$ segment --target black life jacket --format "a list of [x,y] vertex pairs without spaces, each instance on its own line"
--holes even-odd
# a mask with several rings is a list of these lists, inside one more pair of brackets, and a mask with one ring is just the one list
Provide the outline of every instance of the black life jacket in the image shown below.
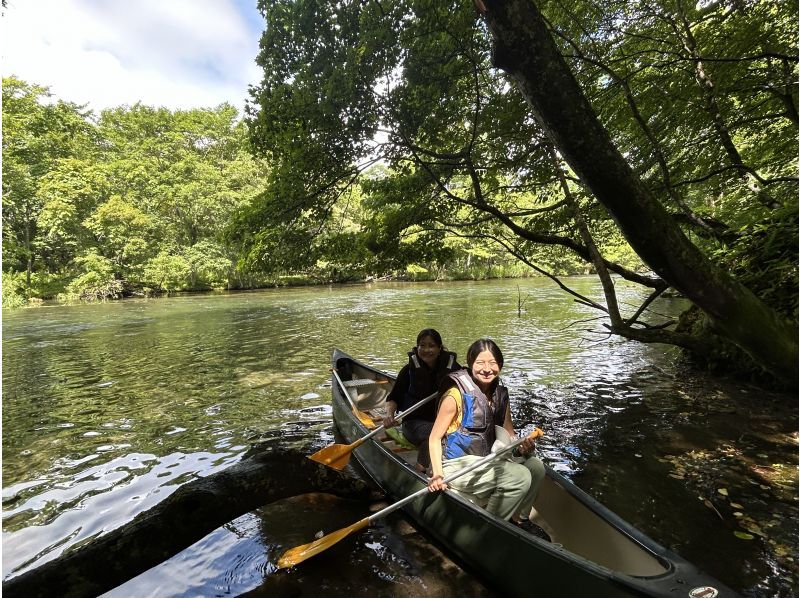
[[[437,391],[448,373],[459,367],[456,358],[456,353],[445,351],[440,352],[435,367],[431,368],[419,357],[414,349],[408,353],[409,357],[408,371],[409,375],[409,385],[404,396],[404,408],[406,409]],[[407,419],[420,419],[430,421],[435,421],[437,400],[432,400],[424,406],[409,415]]]

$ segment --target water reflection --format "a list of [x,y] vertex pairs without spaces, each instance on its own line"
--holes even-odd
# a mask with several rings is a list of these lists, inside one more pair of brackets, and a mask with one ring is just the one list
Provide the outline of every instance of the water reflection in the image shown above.
[[[777,596],[796,578],[796,570],[786,558],[776,562],[773,546],[735,539],[729,520],[722,523],[694,494],[690,480],[669,477],[671,465],[658,460],[729,444],[751,455],[756,467],[778,462],[796,466],[796,446],[789,435],[797,429],[796,414],[790,413],[772,434],[768,392],[741,393],[742,385],[724,385],[680,370],[675,350],[605,338],[592,331],[594,311],[573,301],[547,281],[538,280],[292,289],[34,309],[3,313],[3,568],[4,577],[55,557],[67,547],[125,523],[169,494],[182,482],[234,463],[252,442],[274,437],[291,445],[332,442],[328,371],[331,350],[336,346],[387,371],[397,372],[419,330],[432,325],[442,332],[447,347],[463,356],[469,343],[481,336],[494,337],[505,353],[504,381],[511,389],[513,416],[520,427],[538,425],[547,432],[538,445],[546,462],[581,485],[652,536],[713,573],[725,562],[720,578],[744,590],[767,587]],[[776,510],[784,521],[798,521],[784,499],[753,496],[747,509]],[[195,555],[188,584],[215,558],[214,538],[206,538],[208,548]],[[600,288],[589,278],[572,281],[579,292],[599,299]],[[704,554],[707,526],[717,526],[713,536],[722,559]],[[254,544],[242,549],[242,558],[253,566],[265,551]],[[742,417],[764,437],[740,440]],[[664,299],[656,308],[663,313],[678,313],[681,303]],[[635,303],[637,291],[618,284],[621,301]],[[517,314],[517,294],[531,294],[521,318]],[[374,538],[366,549],[377,555],[387,546]],[[682,507],[664,517],[660,501]],[[378,578],[393,569],[381,557]],[[761,401],[764,420],[751,419]],[[192,590],[175,584],[176,596]],[[780,542],[791,545],[791,535],[783,534]]]
[[325,551],[325,558],[314,558],[304,563],[302,568],[278,571],[275,564],[285,549],[312,541],[319,532],[328,533],[348,526],[383,506],[345,500],[324,494],[310,494],[277,502],[248,514],[218,529],[176,556],[105,595],[110,598],[131,596],[212,596],[235,595],[260,596],[317,596],[321,590],[336,595],[363,595],[366,589],[374,595],[387,596],[426,597],[432,594],[443,596],[492,597],[493,593],[455,565],[400,517],[390,517],[375,524],[362,533],[346,538]]

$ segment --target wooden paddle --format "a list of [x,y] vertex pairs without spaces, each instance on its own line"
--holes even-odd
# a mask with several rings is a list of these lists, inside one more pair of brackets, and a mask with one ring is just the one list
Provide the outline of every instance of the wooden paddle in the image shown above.
[[[346,385],[342,381],[335,369],[330,369],[339,384],[345,396],[346,396],[352,407],[354,415],[358,418],[364,426],[372,430],[375,426],[374,422],[371,417],[357,408],[349,393]],[[376,385],[379,382],[375,381]]]
[[[385,426],[381,425],[370,432],[363,437],[348,445],[340,444],[333,444],[319,450],[308,458],[337,470],[343,469],[349,462],[352,451],[372,437],[384,430]],[[396,417],[396,421],[400,421],[404,417],[430,401],[438,395],[438,393],[433,393],[404,411]]]
[[[345,528],[335,531],[312,542],[292,548],[282,553],[278,561],[278,568],[286,568],[294,566],[329,548],[352,533],[367,527],[370,523],[391,513],[429,492],[427,486],[373,514]],[[518,439],[498,450],[489,454],[472,464],[444,478],[443,482],[448,483],[495,459],[511,450],[527,439],[534,439],[543,435],[543,431],[536,427],[530,434],[525,437]]]

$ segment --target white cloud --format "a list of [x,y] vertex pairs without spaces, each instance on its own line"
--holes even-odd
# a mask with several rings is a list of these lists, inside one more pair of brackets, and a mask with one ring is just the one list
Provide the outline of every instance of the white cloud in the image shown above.
[[261,28],[255,9],[233,0],[25,0],[9,0],[3,19],[2,71],[4,75],[12,74],[26,81],[46,86],[59,98],[89,105],[96,110],[140,101],[144,104],[172,108],[212,107],[226,101],[242,110],[247,95],[247,85],[259,82],[260,74],[255,62]]

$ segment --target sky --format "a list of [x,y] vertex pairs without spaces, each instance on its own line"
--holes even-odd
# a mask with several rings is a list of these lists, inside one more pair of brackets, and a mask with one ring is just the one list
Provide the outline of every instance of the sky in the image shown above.
[[242,112],[248,95],[248,85],[259,83],[260,72],[255,62],[264,22],[256,7],[256,0],[7,0],[0,31],[0,66],[3,76],[13,75],[27,82],[47,87],[56,98],[82,104],[98,112],[102,109],[140,102],[146,105],[174,109],[211,108],[227,101]]

